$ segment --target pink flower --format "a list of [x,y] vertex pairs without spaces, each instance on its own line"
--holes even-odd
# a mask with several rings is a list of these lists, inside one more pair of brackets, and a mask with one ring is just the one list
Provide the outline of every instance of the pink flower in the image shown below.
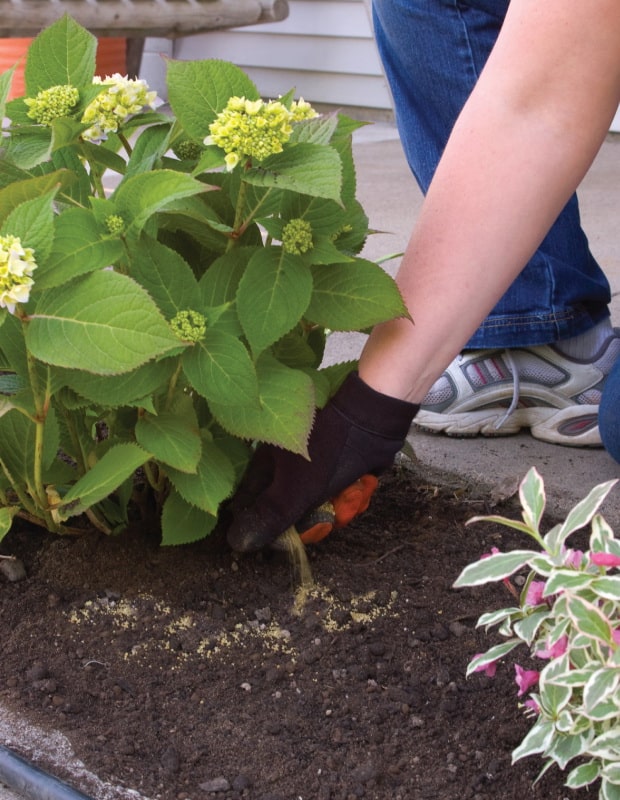
[[620,567],[620,557],[610,553],[598,552],[600,553],[590,553],[590,560],[592,564],[599,566]]
[[[497,661],[491,661],[491,662],[477,666],[474,670],[476,672],[483,672],[489,677],[494,677],[496,673],[497,665]],[[476,654],[473,659],[478,658],[481,654]]]
[[543,596],[546,583],[543,581],[532,581],[528,588],[526,595],[526,605],[535,606],[541,604],[545,598]]
[[524,694],[534,685],[538,682],[540,673],[536,670],[526,670],[515,663],[516,681],[519,688],[518,696],[522,696]]
[[492,555],[499,553],[500,551],[497,547],[493,546],[490,553],[486,553],[482,554],[480,558],[483,559],[489,558]]
[[577,569],[581,566],[584,554],[582,550],[577,550],[567,549],[566,552],[565,562],[565,566],[571,567]]
[[535,652],[535,656],[544,659],[553,659],[561,656],[566,652],[568,644],[568,638],[565,634],[556,642],[550,646]]
[[529,709],[536,713],[540,713],[540,708],[536,700],[530,698],[524,701],[524,706]]

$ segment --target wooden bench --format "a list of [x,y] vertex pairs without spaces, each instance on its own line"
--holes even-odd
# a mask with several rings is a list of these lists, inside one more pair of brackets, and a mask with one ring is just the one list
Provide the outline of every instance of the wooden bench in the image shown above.
[[144,37],[157,37],[174,38],[214,30],[284,20],[288,15],[288,0],[0,0],[0,37],[6,38],[34,36],[66,13],[70,14],[76,21],[97,36]]

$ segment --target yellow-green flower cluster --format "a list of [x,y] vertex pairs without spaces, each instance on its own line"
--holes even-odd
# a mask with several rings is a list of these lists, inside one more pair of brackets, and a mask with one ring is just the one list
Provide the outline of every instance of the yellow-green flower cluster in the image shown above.
[[157,97],[156,92],[149,90],[146,81],[130,79],[115,72],[112,76],[107,76],[103,79],[97,76],[93,80],[93,84],[101,84],[106,87],[86,108],[81,121],[91,126],[81,134],[83,138],[90,141],[99,141],[105,139],[108,134],[117,132],[122,123],[130,116],[140,112],[144,107],[152,105]]
[[248,100],[244,97],[233,96],[229,100],[226,107],[209,127],[210,135],[205,140],[206,145],[215,144],[226,152],[226,166],[230,172],[243,158],[251,158],[259,162],[271,155],[281,152],[291,135],[293,122],[313,116],[308,109],[310,105],[302,101],[295,105],[295,110],[290,110],[279,101]]
[[120,215],[116,214],[110,214],[105,219],[105,225],[109,233],[113,235],[120,235],[125,229],[125,224],[124,220]]
[[289,221],[284,227],[282,235],[282,245],[285,252],[298,255],[308,252],[313,246],[312,228],[309,222],[300,218],[296,218]]
[[69,85],[57,85],[40,91],[34,98],[25,98],[24,102],[30,108],[26,115],[39,124],[50,126],[54,119],[67,116],[70,114],[79,101],[79,93],[77,88]]
[[0,308],[7,308],[10,313],[14,313],[16,304],[28,302],[31,287],[33,284],[32,273],[37,266],[32,248],[24,248],[19,237],[8,235],[0,236]]
[[306,101],[302,97],[297,101],[293,101],[290,109],[294,122],[310,119],[318,116],[318,112]]
[[182,310],[177,313],[170,322],[170,326],[172,330],[182,341],[191,342],[197,342],[203,339],[206,333],[206,319],[202,314],[193,310]]

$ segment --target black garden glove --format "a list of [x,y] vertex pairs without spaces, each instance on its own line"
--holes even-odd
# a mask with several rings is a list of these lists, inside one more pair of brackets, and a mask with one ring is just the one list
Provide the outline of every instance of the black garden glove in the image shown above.
[[[362,381],[356,373],[351,373],[327,405],[317,413],[308,446],[310,460],[286,450],[265,444],[258,447],[248,467],[233,501],[233,520],[227,534],[232,549],[243,552],[257,550],[270,544],[291,526],[299,522],[298,531],[302,534],[309,528],[300,522],[304,516],[329,500],[336,501],[341,493],[361,478],[364,485],[359,509],[364,511],[376,482],[368,494],[367,476],[376,476],[391,466],[397,452],[401,449],[418,406],[377,392]],[[352,517],[346,513],[344,525]],[[305,541],[317,541],[310,535]]]

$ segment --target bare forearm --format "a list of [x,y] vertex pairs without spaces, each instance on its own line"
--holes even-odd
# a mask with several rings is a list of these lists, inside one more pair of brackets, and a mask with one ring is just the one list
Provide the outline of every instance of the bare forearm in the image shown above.
[[585,4],[572,0],[513,0],[503,31],[486,68],[457,123],[429,191],[397,278],[415,323],[400,321],[379,326],[372,334],[360,362],[360,375],[372,386],[388,394],[419,402],[435,379],[458,352],[523,267],[586,172],[598,150],[620,98],[620,4],[615,0],[598,0]]

